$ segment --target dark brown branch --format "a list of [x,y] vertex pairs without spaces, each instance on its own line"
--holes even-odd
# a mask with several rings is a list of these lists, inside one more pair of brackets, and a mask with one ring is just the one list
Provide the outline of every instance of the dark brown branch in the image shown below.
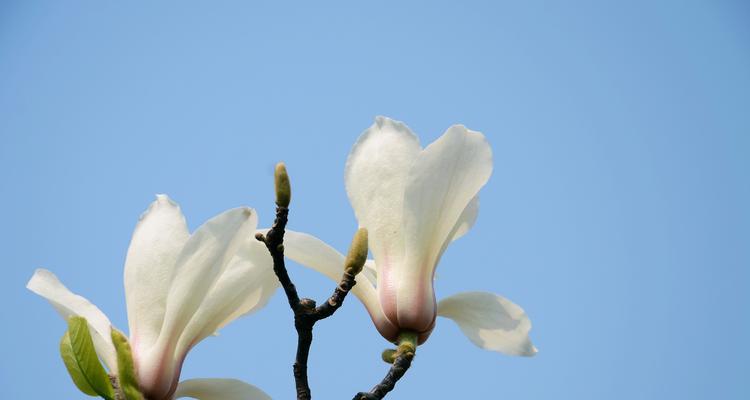
[[367,236],[366,231],[362,230],[355,235],[355,239],[344,267],[345,271],[340,282],[329,299],[321,307],[316,307],[315,301],[307,298],[300,299],[297,290],[290,277],[285,265],[283,240],[288,217],[288,207],[290,196],[289,180],[284,165],[280,163],[276,169],[276,188],[277,200],[276,217],[272,226],[266,235],[258,233],[255,239],[264,242],[272,257],[274,271],[285,293],[294,315],[295,327],[298,334],[298,340],[296,357],[293,369],[298,400],[310,400],[311,396],[307,373],[307,366],[313,335],[313,327],[316,322],[331,316],[342,304],[347,294],[356,283],[355,276],[361,271],[365,261],[367,252]]
[[318,320],[326,318],[330,316],[340,308],[346,296],[356,283],[354,274],[347,270],[344,273],[338,285],[329,299],[323,304],[315,309],[315,315]]
[[311,393],[308,380],[307,366],[310,349],[313,337],[313,328],[316,320],[312,317],[315,305],[315,302],[309,299],[301,299],[299,306],[295,311],[295,328],[298,334],[298,342],[295,362],[293,366],[298,400],[309,400],[311,397]]
[[[388,353],[384,352],[383,357],[395,357],[388,372],[381,382],[376,385],[370,392],[359,392],[352,400],[382,400],[389,392],[393,390],[397,382],[403,377],[410,366],[415,355],[416,347],[416,335],[407,333],[399,337],[399,345],[397,350],[387,350]],[[395,355],[390,354],[392,351]]]
[[397,357],[391,367],[387,374],[380,383],[375,386],[370,392],[359,392],[354,398],[354,400],[382,400],[389,392],[393,390],[396,384],[404,375],[411,365],[415,353],[409,353]]
[[299,305],[299,297],[296,288],[288,274],[285,265],[283,244],[283,240],[288,217],[289,209],[285,207],[277,206],[276,211],[276,217],[272,226],[265,236],[258,234],[256,238],[264,242],[270,253],[273,259],[273,268],[275,273],[278,278],[288,300],[290,306],[294,311]]
[[347,294],[356,283],[354,274],[349,270],[345,271],[340,282],[329,299],[322,305],[316,308],[315,301],[307,298],[299,298],[296,288],[288,274],[284,258],[283,237],[288,214],[288,209],[284,207],[276,207],[277,216],[272,227],[266,235],[258,234],[256,238],[265,243],[273,258],[274,270],[286,294],[290,307],[294,313],[295,327],[298,334],[298,341],[296,359],[293,368],[298,400],[311,400],[311,392],[309,386],[307,374],[307,364],[313,336],[313,327],[316,322],[331,316],[342,304]]

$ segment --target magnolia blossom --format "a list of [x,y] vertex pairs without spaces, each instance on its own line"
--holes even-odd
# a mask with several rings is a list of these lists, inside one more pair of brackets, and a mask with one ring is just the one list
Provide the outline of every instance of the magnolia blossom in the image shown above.
[[[252,238],[257,224],[257,216],[254,210],[247,208],[232,209],[212,218],[191,234],[179,206],[164,195],[159,195],[141,217],[134,231],[125,263],[124,280],[131,346],[140,389],[148,400],[165,400],[180,397],[192,397],[200,399],[269,399],[262,391],[241,381],[222,379],[198,379],[179,382],[181,367],[189,350],[200,341],[237,318],[263,307],[278,286],[272,267],[272,260],[264,246]],[[50,271],[38,269],[26,287],[48,300],[64,318],[75,315],[86,318],[97,354],[114,375],[117,371],[116,352],[112,342],[110,321],[97,307],[84,298],[69,291]]]
[[[353,292],[364,304],[380,334],[389,341],[395,341],[399,333],[407,331],[419,334],[420,343],[424,342],[433,330],[437,316],[449,318],[456,322],[467,337],[479,347],[508,354],[529,356],[537,353],[528,336],[531,325],[523,309],[497,294],[478,292],[464,292],[436,302],[433,284],[437,264],[449,244],[466,233],[476,220],[478,212],[478,192],[490,177],[492,170],[492,152],[484,136],[459,125],[452,126],[435,142],[422,149],[417,138],[405,124],[379,116],[373,125],[363,133],[351,150],[345,168],[346,189],[360,226],[368,229],[370,248],[375,260],[368,260]],[[286,255],[297,262],[317,270],[335,280],[339,279],[344,258],[341,254],[315,237],[303,233],[287,232],[285,243]]]

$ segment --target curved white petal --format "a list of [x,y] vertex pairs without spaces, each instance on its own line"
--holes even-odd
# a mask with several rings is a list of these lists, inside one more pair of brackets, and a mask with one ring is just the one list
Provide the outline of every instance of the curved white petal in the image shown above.
[[531,328],[530,320],[522,309],[517,305],[498,295],[485,292],[464,292],[441,300],[438,304],[438,315],[451,319],[458,324],[463,333],[478,347],[511,355],[532,356],[538,352],[533,345],[528,335]]
[[[290,259],[302,265],[320,272],[335,282],[339,282],[342,276],[345,259],[344,255],[314,236],[304,233],[286,230],[284,242],[285,255]],[[373,282],[369,280],[364,270],[357,278],[357,283],[350,292],[362,301],[376,326],[383,336],[392,337],[397,334],[397,330],[383,314]],[[365,279],[360,278],[365,273]]]
[[399,325],[417,330],[434,320],[435,304],[432,282],[435,268],[446,242],[451,240],[460,229],[456,229],[457,223],[469,204],[489,178],[492,171],[492,153],[489,145],[481,133],[468,130],[463,125],[454,125],[420,153],[409,174],[404,201],[404,234],[406,250],[406,260],[404,268],[393,269],[394,275],[387,280],[394,285]]
[[[479,197],[477,193],[468,204],[461,214],[448,237],[444,242],[440,250],[436,259],[439,261],[445,251],[450,244],[467,233],[475,223],[478,216],[479,208]],[[437,273],[433,268],[433,279],[437,279]]]
[[404,123],[384,117],[377,117],[374,124],[361,135],[353,147],[348,157],[345,169],[345,182],[347,193],[360,226],[368,229],[369,247],[378,265],[395,264],[400,262],[404,256],[403,219],[403,203],[405,187],[410,169],[421,149],[418,139]]
[[44,269],[37,269],[26,287],[33,292],[45,298],[58,312],[65,319],[74,315],[86,318],[90,328],[91,335],[97,354],[104,362],[112,373],[117,373],[116,351],[111,339],[111,323],[104,313],[82,296],[73,293],[64,286],[52,272]]
[[222,274],[242,243],[254,230],[257,223],[257,218],[253,210],[244,207],[229,210],[212,218],[196,230],[190,237],[179,255],[167,298],[164,321],[156,344],[139,357],[137,369],[141,386],[147,396],[161,398],[169,392],[179,375],[179,367],[185,356],[175,353],[177,343],[185,328],[204,300],[209,291]]
[[191,379],[180,382],[175,393],[174,398],[188,397],[201,400],[269,400],[272,398],[258,388],[242,381],[234,379]]
[[213,285],[225,270],[229,262],[235,255],[240,246],[255,229],[257,222],[257,217],[254,211],[248,208],[237,208],[225,212],[209,220],[192,235],[182,250],[178,260],[174,278],[168,294],[164,331],[161,336],[173,339],[175,331],[181,331],[196,311]]
[[251,313],[265,306],[279,284],[273,270],[273,261],[265,246],[254,238],[250,238],[245,241],[229,264],[226,270],[214,285],[185,329],[179,341],[176,351],[177,356],[185,353],[196,343],[215,332],[238,317]]
[[[342,279],[345,256],[318,238],[305,233],[288,230],[286,230],[284,238],[284,252],[286,257],[302,265],[315,270],[321,273],[337,283]],[[356,295],[365,305],[369,309],[378,309],[379,307],[374,287],[369,279],[359,279],[351,292]]]
[[360,274],[366,278],[372,286],[376,286],[377,280],[377,269],[374,260],[371,259],[366,261],[364,265],[363,270]]
[[[457,221],[454,227],[453,232],[450,237],[450,241],[454,241],[463,236],[472,228],[478,218],[479,208],[479,197],[477,193],[466,206]],[[450,243],[446,240],[445,247]]]
[[136,354],[152,346],[158,337],[163,321],[167,295],[178,256],[189,237],[187,225],[179,206],[165,195],[157,195],[156,199],[143,214],[135,228],[125,262],[124,275],[124,283],[129,325],[131,346]]

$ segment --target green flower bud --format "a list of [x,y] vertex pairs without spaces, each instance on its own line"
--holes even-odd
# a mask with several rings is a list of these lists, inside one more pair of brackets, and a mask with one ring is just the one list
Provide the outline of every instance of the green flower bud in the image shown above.
[[136,374],[130,345],[126,337],[116,329],[112,329],[111,334],[112,340],[116,350],[119,378],[119,385],[125,400],[143,400],[143,396],[140,392]]
[[367,259],[368,249],[368,233],[365,228],[361,228],[355,233],[345,261],[345,270],[351,274],[355,275],[362,271],[364,265]]
[[381,356],[383,361],[389,364],[391,364],[394,362],[397,355],[397,351],[394,349],[386,349],[382,352]]
[[276,204],[280,207],[288,207],[290,202],[291,194],[291,190],[289,177],[287,173],[286,168],[284,163],[281,162],[276,165],[275,170],[275,182],[276,200]]

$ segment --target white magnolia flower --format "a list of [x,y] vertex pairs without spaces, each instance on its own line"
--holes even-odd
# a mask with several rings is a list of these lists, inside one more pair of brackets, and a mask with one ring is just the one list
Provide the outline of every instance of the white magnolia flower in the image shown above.
[[[466,233],[475,222],[478,212],[478,192],[490,177],[492,170],[492,152],[483,135],[459,125],[452,126],[435,142],[422,150],[417,138],[405,124],[379,116],[373,125],[365,131],[351,150],[345,169],[346,189],[360,226],[368,229],[370,248],[375,260],[369,260],[352,291],[364,304],[381,335],[389,341],[395,341],[400,331],[411,331],[419,334],[420,343],[424,342],[433,330],[437,316],[449,318],[456,322],[467,337],[479,347],[514,355],[532,355],[537,353],[528,336],[531,324],[523,310],[505,298],[491,293],[477,292],[461,293],[436,302],[433,285],[435,270],[440,258],[449,244]],[[289,258],[323,273],[335,281],[340,278],[344,256],[312,235],[288,231],[285,238],[285,253]]]
[[[201,399],[269,399],[262,391],[241,381],[222,379],[198,379],[179,382],[181,368],[188,351],[200,341],[237,318],[263,307],[278,286],[272,267],[272,260],[264,246],[253,238],[257,223],[256,211],[248,208],[232,209],[210,219],[191,235],[179,206],[164,195],[159,195],[141,217],[134,231],[125,263],[124,278],[131,348],[141,390],[148,400],[163,400],[189,396]],[[87,319],[97,354],[113,374],[117,372],[116,352],[112,342],[110,321],[98,308],[84,298],[69,291],[50,270],[38,269],[27,285],[29,289],[47,299],[64,318],[76,315]]]

